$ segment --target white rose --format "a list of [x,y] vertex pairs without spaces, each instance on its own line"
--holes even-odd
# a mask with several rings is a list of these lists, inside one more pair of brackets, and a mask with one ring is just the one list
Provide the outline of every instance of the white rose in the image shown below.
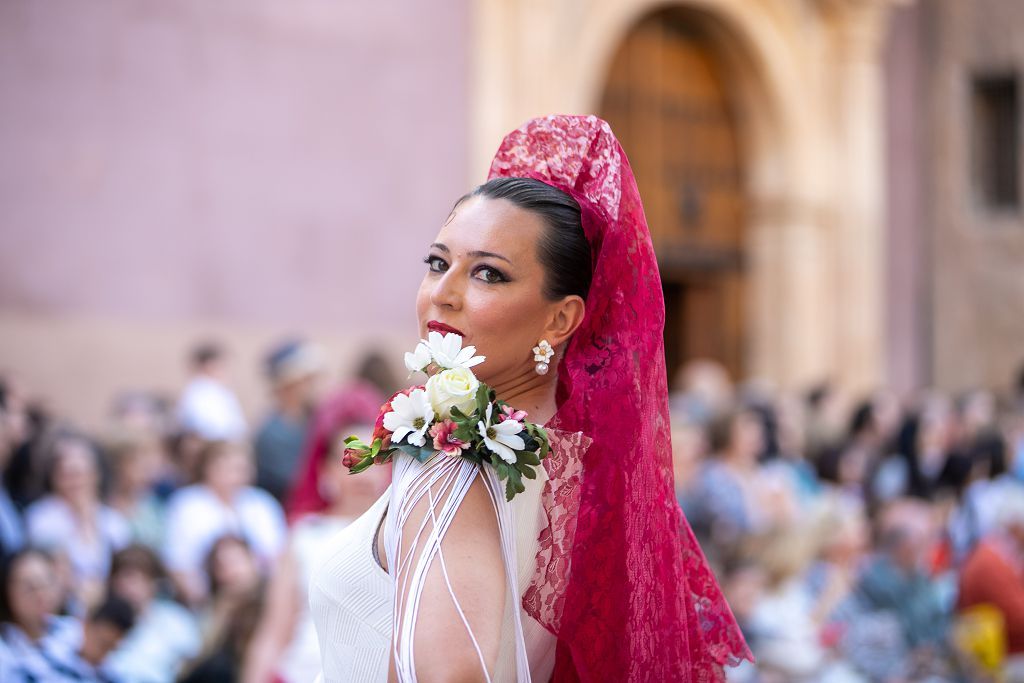
[[479,387],[479,382],[471,370],[467,368],[458,367],[443,371],[430,377],[426,384],[426,390],[429,402],[437,415],[442,419],[450,418],[452,407],[458,407],[461,412],[468,414],[473,410],[477,391]]

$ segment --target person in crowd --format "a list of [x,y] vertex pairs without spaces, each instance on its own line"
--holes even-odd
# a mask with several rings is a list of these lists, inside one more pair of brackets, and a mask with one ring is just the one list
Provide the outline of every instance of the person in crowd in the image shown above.
[[957,609],[962,612],[981,605],[994,606],[1002,616],[1007,654],[1011,659],[1010,665],[1017,671],[1017,675],[1024,674],[1024,496],[1012,496],[1001,499],[996,523],[991,531],[982,538],[969,555],[960,573]]
[[136,543],[120,551],[114,556],[108,585],[109,593],[125,600],[132,606],[136,615],[135,625],[108,658],[105,669],[115,678],[136,683],[172,683],[185,663],[198,655],[201,643],[198,625],[194,616],[180,604],[162,597],[161,591],[166,575],[158,557],[150,547]]
[[734,388],[727,371],[720,363],[709,359],[696,359],[687,363],[678,371],[673,379],[672,391],[670,395],[670,408],[673,415],[701,425],[706,425],[711,423],[731,407],[734,399]]
[[804,415],[805,436],[804,440],[808,461],[813,464],[817,463],[821,455],[839,446],[846,432],[847,408],[846,395],[830,382],[823,382],[811,388],[804,397],[805,408]]
[[957,483],[952,476],[957,470],[959,457],[951,459],[956,437],[956,424],[949,400],[940,396],[929,396],[919,410],[906,416],[896,438],[895,452],[884,460],[877,469],[870,484],[870,498],[881,505],[906,495],[932,502],[943,489],[955,488]]
[[861,673],[875,680],[918,680],[949,674],[949,654],[947,638],[952,608],[951,592],[929,570],[929,560],[938,540],[930,506],[919,501],[901,500],[893,502],[881,513],[876,551],[865,563],[849,598],[834,611],[834,625],[842,631],[840,646],[847,660],[855,665]]
[[232,442],[218,441],[206,444],[199,457],[199,483],[180,489],[173,494],[168,504],[164,560],[187,603],[194,606],[201,603],[207,592],[206,581],[202,573],[203,561],[215,541],[226,533],[244,537],[261,563],[268,567],[275,560],[283,545],[285,536],[285,519],[280,505],[266,492],[250,485],[253,474],[252,458],[246,447]]
[[112,486],[107,498],[108,504],[125,518],[130,527],[133,540],[146,544],[153,548],[160,548],[164,540],[164,503],[154,491],[165,460],[162,441],[153,433],[136,428],[122,428],[109,435],[105,451],[108,457],[112,476]]
[[75,636],[65,641],[49,641],[43,644],[43,653],[51,672],[45,680],[87,683],[135,683],[130,679],[122,679],[108,671],[106,665],[108,655],[116,649],[122,640],[132,629],[135,621],[135,614],[130,604],[122,598],[111,595],[99,604],[75,632]]
[[238,536],[226,535],[215,541],[204,563],[210,588],[210,601],[205,610],[203,621],[203,646],[200,656],[187,667],[181,681],[189,683],[216,683],[239,680],[244,658],[262,613],[264,601],[264,581],[256,559],[246,541]]
[[240,440],[246,436],[248,428],[238,399],[225,382],[225,352],[221,346],[208,341],[195,347],[191,355],[191,377],[180,398],[177,409],[178,424],[183,431],[194,433],[206,440]]
[[173,426],[172,410],[174,404],[166,397],[142,391],[125,391],[118,394],[113,400],[110,413],[111,421],[116,428],[124,430],[162,435],[171,430]]
[[282,554],[269,585],[264,613],[247,656],[243,680],[249,683],[268,683],[276,679],[289,683],[300,683],[315,678],[321,667],[319,646],[314,625],[308,611],[308,581],[330,539],[370,507],[382,494],[389,482],[389,469],[384,467],[371,468],[366,478],[349,476],[342,463],[345,437],[354,432],[367,439],[379,408],[379,397],[375,391],[350,391],[336,395],[319,409],[297,487],[289,505],[290,518],[299,520],[293,526],[287,551]]
[[102,596],[112,554],[129,543],[131,539],[130,527],[122,515],[101,501],[101,469],[99,455],[93,444],[82,435],[68,431],[59,431],[51,435],[43,452],[47,495],[34,503],[27,509],[25,515],[28,538],[32,544],[54,552],[68,564],[72,591],[85,610],[96,604]]
[[815,597],[805,579],[815,552],[814,537],[808,524],[797,523],[771,532],[766,537],[757,540],[759,547],[755,555],[765,573],[765,587],[749,618],[749,629],[756,634],[754,651],[759,670],[765,681],[852,683],[865,680],[831,652],[821,622],[817,619]]
[[275,347],[266,357],[266,374],[273,391],[273,407],[258,429],[254,444],[257,467],[257,485],[271,493],[279,501],[283,503],[292,484],[292,478],[299,464],[317,397],[319,379],[326,365],[323,352],[316,345],[301,341],[288,341]]
[[11,451],[6,468],[3,473],[4,485],[16,506],[23,509],[43,495],[43,491],[40,460],[43,443],[51,432],[55,419],[44,402],[30,401],[22,382],[14,375],[6,372],[0,379],[0,397],[6,417],[6,428]]
[[0,566],[0,680],[13,682],[28,681],[46,681],[51,666],[43,652],[54,643],[61,647],[73,641],[79,627],[76,618],[58,616],[63,600],[56,564],[51,556],[36,548],[25,547],[6,558]]
[[[813,616],[818,623],[827,624],[834,611],[851,595],[861,571],[865,556],[870,547],[870,530],[863,503],[858,497],[846,495],[839,490],[826,494],[818,501],[811,517],[811,525],[807,532],[813,540],[815,551],[815,559],[806,575],[806,584],[814,601]],[[826,633],[826,639],[835,633]]]
[[18,428],[12,413],[8,410],[2,393],[0,393],[0,558],[20,550],[25,542],[24,522],[8,491],[4,475],[19,439]]
[[684,508],[695,533],[708,541],[710,554],[732,552],[747,535],[761,533],[795,514],[794,500],[781,478],[766,476],[757,459],[764,449],[764,424],[760,413],[750,409],[741,409],[723,415],[713,425],[710,433],[713,456],[701,470],[693,487],[684,497]]

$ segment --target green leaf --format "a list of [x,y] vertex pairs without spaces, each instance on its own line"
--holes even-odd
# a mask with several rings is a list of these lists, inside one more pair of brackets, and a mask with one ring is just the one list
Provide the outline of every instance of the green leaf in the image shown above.
[[517,451],[518,461],[531,466],[536,466],[540,464],[540,459],[534,451],[530,450],[524,450],[522,451]]

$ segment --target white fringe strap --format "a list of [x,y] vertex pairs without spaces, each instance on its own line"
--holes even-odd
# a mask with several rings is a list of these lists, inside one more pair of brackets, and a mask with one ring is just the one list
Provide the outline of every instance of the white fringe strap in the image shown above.
[[[424,464],[402,453],[394,458],[391,496],[385,527],[385,547],[389,571],[395,580],[394,633],[392,654],[400,683],[416,683],[415,650],[415,629],[428,570],[436,557],[450,596],[472,643],[488,683],[492,680],[482,653],[450,581],[441,547],[442,542],[474,480],[481,474],[497,518],[513,622],[516,656],[516,682],[530,683],[530,673],[519,603],[514,511],[503,495],[503,487],[491,465],[478,466],[462,458],[437,453]],[[412,512],[426,498],[427,510],[407,549],[402,546],[402,534]],[[428,522],[432,525],[425,535]]]

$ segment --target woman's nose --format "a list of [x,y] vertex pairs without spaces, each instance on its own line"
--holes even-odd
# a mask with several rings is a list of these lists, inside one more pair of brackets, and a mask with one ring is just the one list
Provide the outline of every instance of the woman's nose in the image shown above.
[[437,282],[431,293],[430,300],[433,305],[440,308],[448,308],[454,310],[461,308],[463,294],[460,287],[456,273],[452,270],[448,270]]

